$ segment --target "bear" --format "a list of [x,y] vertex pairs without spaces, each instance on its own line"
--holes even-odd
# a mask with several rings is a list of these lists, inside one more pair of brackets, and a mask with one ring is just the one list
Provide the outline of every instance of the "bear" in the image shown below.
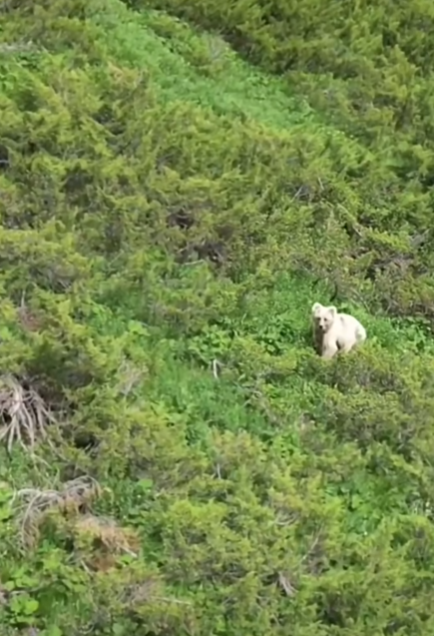
[[367,337],[367,332],[361,323],[354,317],[348,314],[342,313],[338,313],[335,306],[326,307],[316,301],[312,307],[313,331],[315,347],[318,353],[322,358],[327,359],[333,358],[337,352],[347,353],[357,345],[365,341]]

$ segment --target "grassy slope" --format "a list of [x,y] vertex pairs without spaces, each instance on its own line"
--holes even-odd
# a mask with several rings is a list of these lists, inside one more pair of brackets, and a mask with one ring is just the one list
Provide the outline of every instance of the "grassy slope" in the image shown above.
[[[51,364],[43,344],[59,337],[66,366],[83,352],[92,360],[90,383],[79,388],[64,381],[75,404],[67,426],[95,435],[100,445],[97,455],[73,447],[64,427],[53,462],[52,450],[43,447],[35,454],[50,461],[47,467],[16,446],[11,459],[3,456],[1,476],[12,487],[59,488],[70,472],[89,472],[112,491],[100,497],[91,512],[114,516],[119,524],[134,527],[140,541],[140,559],[124,555],[118,545],[128,540],[77,521],[54,517],[34,551],[20,552],[15,542],[13,518],[1,530],[10,555],[2,567],[1,580],[15,593],[16,603],[2,609],[5,629],[28,623],[70,635],[88,627],[95,634],[288,634],[304,635],[425,634],[433,627],[428,605],[434,537],[424,512],[431,501],[430,422],[434,348],[418,323],[393,323],[351,300],[347,304],[365,321],[371,340],[358,356],[324,365],[311,353],[307,323],[310,303],[330,297],[330,286],[293,271],[274,275],[273,269],[231,281],[199,266],[155,267],[155,276],[122,298],[117,281],[130,272],[117,273],[109,257],[94,254],[72,223],[69,258],[88,257],[90,273],[70,292],[34,291],[36,309],[52,316],[53,324],[29,343],[14,332],[12,307],[19,304],[12,260],[2,285],[8,303],[3,318],[10,323],[2,364],[20,372],[34,368],[34,359]],[[320,140],[332,138],[344,147],[357,145],[319,118],[280,83],[243,63],[217,37],[196,33],[171,18],[154,13],[132,14],[120,3],[110,0],[105,12],[97,8],[91,18],[101,49],[120,68],[146,69],[155,99],[154,112],[191,102],[216,128],[235,120],[246,139],[256,125],[272,143],[297,130]],[[121,398],[116,382],[129,382],[116,367],[126,360],[143,373],[128,399]],[[141,303],[141,292],[165,305],[166,326]],[[49,52],[29,64],[30,72],[39,73]],[[140,251],[140,240],[132,259],[124,256],[121,265],[132,269]],[[106,572],[107,551],[122,567]],[[218,381],[212,375],[212,361],[224,364]],[[95,537],[107,547],[102,557],[91,540]],[[214,140],[201,138],[200,157]],[[10,490],[5,486],[5,516],[7,520]],[[147,602],[132,600],[138,589]],[[151,260],[136,265],[153,269]],[[6,183],[11,198],[14,179]],[[199,299],[210,290],[208,304]],[[57,65],[66,62],[58,52]],[[187,318],[197,310],[201,318]],[[66,211],[58,218],[66,224]]]

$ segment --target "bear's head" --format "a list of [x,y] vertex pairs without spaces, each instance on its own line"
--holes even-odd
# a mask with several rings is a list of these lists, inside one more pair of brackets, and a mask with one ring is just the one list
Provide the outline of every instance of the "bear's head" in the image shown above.
[[337,311],[336,307],[332,306],[326,307],[319,303],[315,303],[312,308],[312,313],[315,324],[318,329],[324,333],[326,333],[331,327],[336,317]]

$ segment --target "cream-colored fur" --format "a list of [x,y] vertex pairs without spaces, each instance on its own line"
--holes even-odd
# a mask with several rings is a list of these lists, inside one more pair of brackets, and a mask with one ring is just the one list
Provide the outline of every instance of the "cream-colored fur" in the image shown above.
[[315,302],[312,308],[313,329],[315,344],[319,354],[326,359],[332,358],[339,352],[344,353],[348,352],[360,343],[364,342],[367,337],[366,331],[362,324],[355,318],[348,314],[342,313],[338,313],[336,307],[332,306],[327,307]]

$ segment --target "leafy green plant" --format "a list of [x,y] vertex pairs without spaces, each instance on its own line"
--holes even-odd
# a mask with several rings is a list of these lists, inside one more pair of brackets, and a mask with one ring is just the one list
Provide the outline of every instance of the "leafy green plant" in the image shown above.
[[[433,11],[426,1],[415,7],[385,0],[373,8],[305,0],[297,5],[160,1],[134,10],[119,0],[8,2],[0,37],[0,506],[0,623],[5,636],[151,635],[297,636],[424,635],[432,633],[433,489],[433,308],[431,211],[432,41],[428,36]],[[353,313],[366,325],[369,340],[355,353],[325,362],[312,350],[310,312],[316,300]]]

